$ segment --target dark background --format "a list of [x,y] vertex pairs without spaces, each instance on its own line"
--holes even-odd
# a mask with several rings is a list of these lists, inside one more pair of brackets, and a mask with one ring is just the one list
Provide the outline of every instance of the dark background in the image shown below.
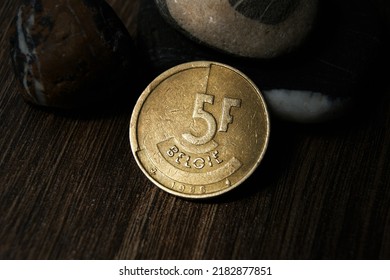
[[[349,114],[338,121],[319,125],[299,125],[272,120],[270,146],[262,165],[247,182],[230,193],[211,200],[189,201],[167,194],[149,182],[136,165],[129,146],[128,129],[133,103],[117,110],[102,110],[93,114],[56,112],[40,109],[27,104],[21,98],[9,59],[8,31],[20,1],[0,0],[0,259],[390,259],[390,148],[389,76],[388,67],[378,73],[378,77],[366,88],[362,88],[363,98]],[[132,34],[134,34],[135,1],[111,0],[112,5]],[[378,16],[383,16],[388,10],[380,6]],[[383,53],[383,64],[388,66],[388,56]],[[136,98],[141,92],[131,92]]]

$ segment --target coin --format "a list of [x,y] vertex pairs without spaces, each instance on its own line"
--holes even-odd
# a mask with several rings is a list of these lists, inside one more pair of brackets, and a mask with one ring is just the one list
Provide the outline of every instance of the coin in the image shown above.
[[233,189],[246,180],[254,171],[262,160],[268,144],[270,125],[266,105],[259,89],[241,72],[227,65],[215,62],[199,61],[173,67],[159,76],[144,90],[136,104],[130,122],[130,142],[133,154],[140,168],[153,183],[165,191],[178,196],[195,199],[213,197]]

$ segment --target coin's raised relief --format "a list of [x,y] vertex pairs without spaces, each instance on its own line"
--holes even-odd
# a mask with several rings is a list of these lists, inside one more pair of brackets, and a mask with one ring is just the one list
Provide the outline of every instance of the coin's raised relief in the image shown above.
[[244,74],[229,66],[214,62],[200,61],[177,66],[165,72],[155,79],[143,92],[134,109],[130,124],[130,141],[134,156],[141,169],[151,181],[164,190],[172,194],[189,198],[205,198],[219,195],[236,187],[252,174],[262,159],[267,146],[269,135],[269,121],[267,109],[260,91]]

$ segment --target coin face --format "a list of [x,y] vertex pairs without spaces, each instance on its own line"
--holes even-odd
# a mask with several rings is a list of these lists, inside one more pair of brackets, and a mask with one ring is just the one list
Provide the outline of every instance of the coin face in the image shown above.
[[140,168],[151,181],[159,187],[172,194],[189,198],[204,198],[216,196],[235,188],[253,173],[262,159],[267,146],[269,135],[269,121],[267,109],[260,91],[244,74],[229,66],[214,62],[200,61],[177,66],[163,73],[148,86],[139,98],[132,115],[130,125],[130,141],[133,154]]

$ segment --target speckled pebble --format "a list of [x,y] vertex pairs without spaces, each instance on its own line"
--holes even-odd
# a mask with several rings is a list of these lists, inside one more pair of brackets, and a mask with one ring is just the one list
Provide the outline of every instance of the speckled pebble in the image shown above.
[[163,17],[176,28],[191,38],[212,47],[228,53],[244,57],[265,58],[275,57],[295,49],[303,43],[313,27],[317,13],[318,5],[317,0],[216,0],[201,1],[185,0],[178,1],[172,0],[155,0]]

